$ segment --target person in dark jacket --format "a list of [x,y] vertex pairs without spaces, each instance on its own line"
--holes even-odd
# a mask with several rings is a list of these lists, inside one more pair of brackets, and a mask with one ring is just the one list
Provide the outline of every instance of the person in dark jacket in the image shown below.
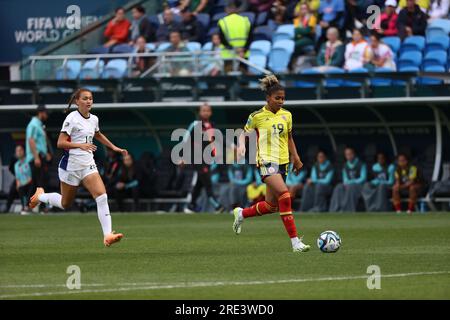
[[186,41],[202,42],[203,37],[204,33],[203,28],[201,24],[197,19],[195,15],[186,8],[182,13],[182,20],[183,22],[181,31],[182,39]]
[[182,24],[174,20],[173,16],[173,12],[169,9],[171,8],[166,8],[163,13],[163,17],[164,23],[160,24],[156,32],[156,41],[159,42],[165,42],[169,41],[169,36],[172,31],[180,31],[182,28]]
[[127,197],[133,197],[133,202],[132,211],[136,211],[138,207],[139,203],[139,179],[134,161],[134,160],[131,154],[129,154],[123,157],[123,163],[120,169],[118,176],[118,180],[115,184],[114,190],[114,194],[118,204],[119,210],[123,212],[124,210],[124,205],[123,200]]
[[140,36],[144,37],[147,43],[156,41],[156,31],[150,22],[148,18],[145,13],[146,13],[145,8],[140,5],[136,5],[132,10],[132,16],[133,18],[130,29],[130,35],[131,41],[130,45],[134,45],[136,41]]
[[400,11],[397,22],[397,27],[399,31],[399,36],[403,39],[406,37],[414,35],[419,35],[424,36],[427,25],[427,16],[420,8],[416,3],[416,0],[407,0],[406,2],[407,4],[405,8]]

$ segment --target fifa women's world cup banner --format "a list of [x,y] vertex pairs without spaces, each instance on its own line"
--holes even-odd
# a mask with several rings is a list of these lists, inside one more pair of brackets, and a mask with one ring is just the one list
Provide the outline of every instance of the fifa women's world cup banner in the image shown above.
[[81,28],[92,23],[113,12],[116,7],[128,2],[125,0],[98,0],[94,1],[86,0],[60,0],[56,1],[52,0],[41,0],[37,1],[23,0],[5,0],[0,2],[0,17],[1,25],[0,42],[3,48],[8,48],[8,50],[0,50],[0,64],[7,64],[14,63],[40,50],[51,44],[55,43],[77,31]]

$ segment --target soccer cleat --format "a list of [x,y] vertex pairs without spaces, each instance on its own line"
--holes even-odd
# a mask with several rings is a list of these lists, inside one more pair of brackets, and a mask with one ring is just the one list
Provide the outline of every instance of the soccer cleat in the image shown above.
[[407,213],[408,215],[412,215],[412,210],[409,210],[408,208]]
[[33,196],[30,198],[29,205],[28,205],[30,209],[32,209],[36,207],[40,202],[38,198],[41,194],[45,193],[44,189],[39,187],[38,187],[35,192]]
[[107,247],[111,246],[113,244],[119,241],[123,238],[123,234],[119,233],[116,234],[114,231],[104,237],[104,245]]
[[396,210],[397,215],[398,214],[401,214],[403,212],[400,210]]
[[293,246],[293,252],[306,252],[310,250],[310,245],[307,245],[302,242],[302,238],[300,238],[298,242]]
[[183,210],[184,213],[187,214],[193,214],[196,212],[187,207],[186,206]]
[[214,213],[219,214],[224,212],[225,210],[226,209],[222,206],[220,206],[220,207],[216,209]]
[[233,211],[234,216],[234,220],[232,228],[236,235],[239,235],[241,232],[241,226],[243,222],[242,215],[242,211],[243,209],[239,207],[236,207]]

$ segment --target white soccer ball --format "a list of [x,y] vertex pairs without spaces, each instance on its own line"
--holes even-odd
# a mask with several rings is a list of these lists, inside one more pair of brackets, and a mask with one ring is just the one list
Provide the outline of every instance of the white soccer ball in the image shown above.
[[320,235],[317,240],[317,244],[319,249],[323,252],[326,253],[333,253],[338,251],[341,245],[342,241],[340,236],[334,231],[325,231],[320,234]]

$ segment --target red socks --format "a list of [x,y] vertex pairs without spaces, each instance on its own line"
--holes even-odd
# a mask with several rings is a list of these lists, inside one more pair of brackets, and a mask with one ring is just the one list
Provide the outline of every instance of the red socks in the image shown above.
[[286,230],[290,238],[294,238],[298,236],[294,218],[292,214],[291,202],[291,198],[290,193],[287,191],[281,195],[278,199],[279,209],[281,218],[284,224]]
[[242,214],[243,217],[246,218],[277,212],[279,209],[280,215],[286,230],[290,238],[294,238],[298,236],[294,218],[292,214],[291,202],[291,198],[290,193],[286,190],[278,199],[278,207],[265,201],[258,202],[258,203],[248,208],[243,209]]
[[246,218],[268,214],[273,213],[278,211],[278,207],[265,201],[261,201],[248,208],[243,209],[242,214],[244,218]]

